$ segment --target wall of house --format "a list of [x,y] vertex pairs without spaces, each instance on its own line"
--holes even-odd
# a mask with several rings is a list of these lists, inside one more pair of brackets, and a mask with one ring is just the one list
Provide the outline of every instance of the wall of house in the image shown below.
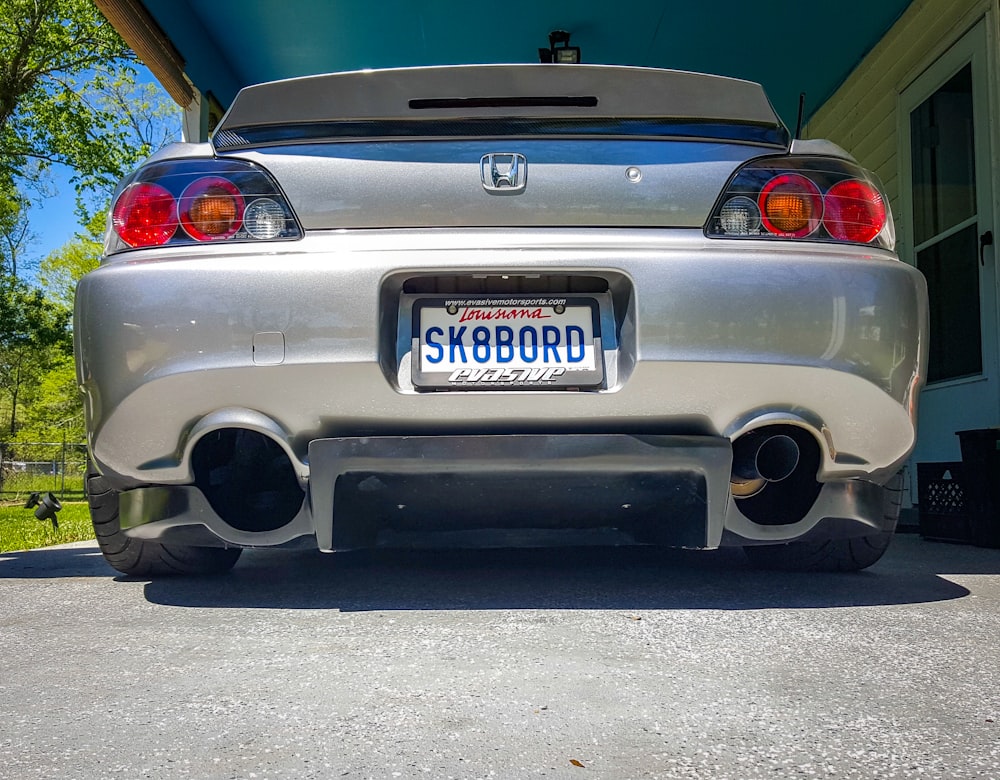
[[[840,88],[810,119],[803,132],[805,138],[826,138],[842,146],[857,158],[863,166],[876,172],[886,189],[896,220],[900,218],[897,124],[897,106],[899,93],[991,9],[991,25],[996,26],[1000,4],[997,0],[915,0],[880,42],[874,47]],[[989,31],[995,48],[998,37],[996,29]],[[999,119],[993,126],[995,131],[1000,125]]]

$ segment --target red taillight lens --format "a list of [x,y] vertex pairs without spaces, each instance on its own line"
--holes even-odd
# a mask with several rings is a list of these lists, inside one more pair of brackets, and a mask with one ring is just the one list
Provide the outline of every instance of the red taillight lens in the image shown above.
[[766,183],[761,191],[757,201],[764,227],[770,232],[782,236],[797,238],[805,237],[815,231],[822,219],[823,199],[816,184],[803,175],[791,173],[777,175]]
[[862,243],[868,243],[878,236],[886,224],[886,208],[882,197],[876,188],[861,180],[852,179],[839,182],[829,189],[825,197],[824,226],[832,237],[839,240]]
[[183,192],[180,199],[180,221],[187,233],[196,240],[203,241],[230,238],[241,228],[245,205],[244,200],[238,188],[226,178],[212,176],[199,179],[190,184]]
[[173,196],[163,187],[156,184],[146,182],[131,185],[122,192],[113,209],[112,222],[115,231],[122,240],[131,247],[159,246],[168,242],[176,232],[178,223],[177,205]]

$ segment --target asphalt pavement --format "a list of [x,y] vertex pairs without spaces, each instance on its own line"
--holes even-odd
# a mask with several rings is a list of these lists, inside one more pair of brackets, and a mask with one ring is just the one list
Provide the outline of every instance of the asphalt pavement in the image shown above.
[[251,551],[223,578],[140,580],[116,576],[91,543],[0,555],[0,778],[533,778],[1000,778],[1000,551],[932,542],[904,533],[875,568],[851,576],[767,573],[750,570],[737,550],[702,553],[631,548],[384,552],[326,555],[308,551]]

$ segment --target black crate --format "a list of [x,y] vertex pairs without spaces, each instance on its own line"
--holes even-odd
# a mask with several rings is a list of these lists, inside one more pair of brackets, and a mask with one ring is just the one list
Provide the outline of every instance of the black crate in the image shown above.
[[985,463],[987,467],[997,469],[1000,465],[1000,428],[986,428],[955,432],[960,441],[963,463]]
[[972,542],[980,546],[1000,547],[1000,428],[987,428],[956,432],[960,442],[967,486],[967,501],[971,523]]
[[991,429],[962,430],[956,433],[960,440],[963,464],[965,468],[970,490],[969,500],[975,512],[995,515],[1000,514],[1000,429]]
[[917,463],[918,484],[919,532],[924,538],[968,543],[972,542],[972,515],[969,503],[968,482],[963,462]]

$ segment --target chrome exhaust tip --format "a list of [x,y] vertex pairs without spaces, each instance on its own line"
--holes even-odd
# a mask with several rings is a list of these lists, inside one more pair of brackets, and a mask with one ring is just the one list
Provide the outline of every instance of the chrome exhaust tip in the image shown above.
[[800,462],[800,451],[798,443],[789,435],[771,433],[765,430],[751,432],[733,442],[733,461],[731,481],[731,488],[733,495],[739,498],[746,498],[757,494],[769,483],[782,482],[794,473]]

